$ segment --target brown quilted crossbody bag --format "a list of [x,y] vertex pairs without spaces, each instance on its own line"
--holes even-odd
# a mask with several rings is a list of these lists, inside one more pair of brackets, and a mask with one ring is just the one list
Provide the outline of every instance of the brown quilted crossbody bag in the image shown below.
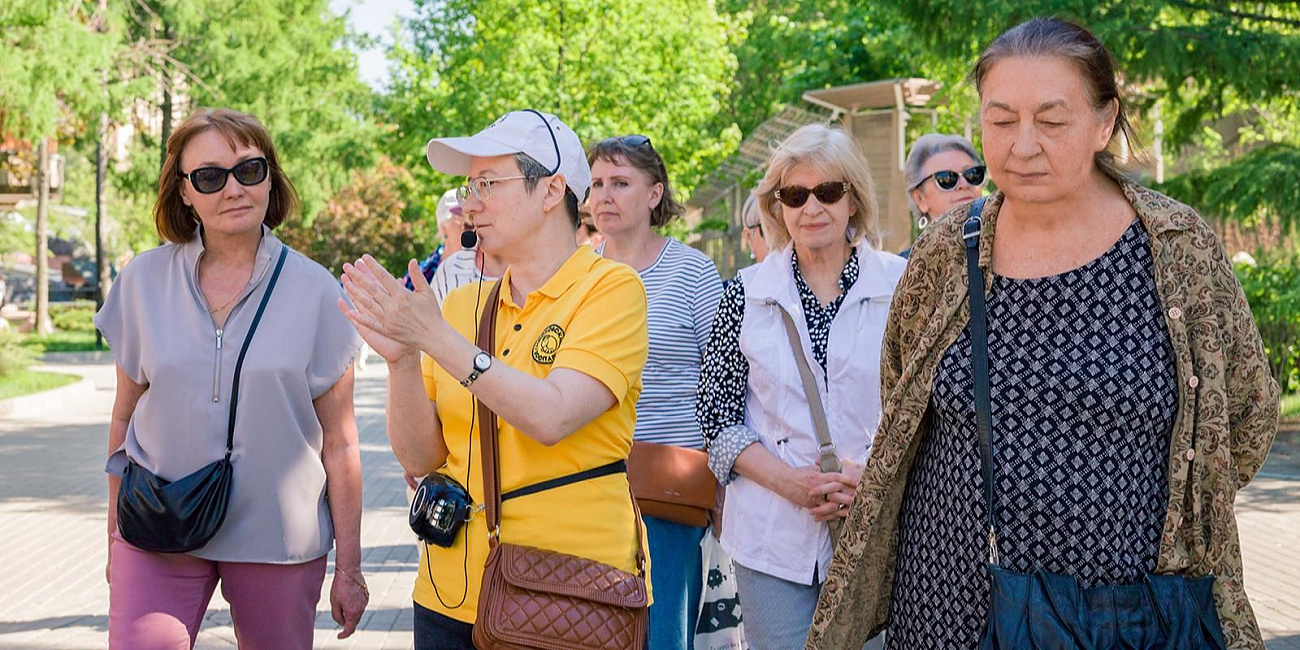
[[[646,559],[642,549],[640,514],[633,501],[637,534],[637,574],[592,560],[555,551],[499,542],[501,500],[498,447],[498,422],[495,414],[482,401],[476,400],[484,467],[484,497],[490,548],[479,597],[477,619],[473,628],[473,641],[478,650],[639,650],[645,646],[648,620],[648,595],[645,582]],[[494,354],[496,317],[500,282],[492,289],[479,327],[478,346],[490,354]]]

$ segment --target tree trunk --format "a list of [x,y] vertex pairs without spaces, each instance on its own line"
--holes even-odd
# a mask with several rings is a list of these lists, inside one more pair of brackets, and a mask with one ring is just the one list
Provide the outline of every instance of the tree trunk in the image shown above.
[[[96,207],[95,226],[96,300],[96,313],[103,305],[104,299],[110,287],[111,279],[110,269],[105,263],[106,229],[107,223],[106,178],[108,154],[107,149],[107,140],[109,132],[109,120],[107,112],[101,113],[96,148],[96,178],[95,201]],[[96,330],[96,349],[100,349],[102,344],[100,331]]]
[[[160,142],[160,171],[165,164],[167,153],[167,143],[171,135],[173,118],[173,93],[171,72],[168,66],[164,65],[161,69],[163,74],[162,87],[163,96],[162,107],[162,118]],[[174,31],[171,25],[164,23],[164,36],[169,44],[174,40]]]
[[49,286],[47,230],[48,230],[50,154],[48,140],[42,137],[38,146],[37,190],[38,198],[36,229],[36,254],[35,258],[36,274],[36,313],[35,330],[40,337],[52,333],[53,329],[49,316]]

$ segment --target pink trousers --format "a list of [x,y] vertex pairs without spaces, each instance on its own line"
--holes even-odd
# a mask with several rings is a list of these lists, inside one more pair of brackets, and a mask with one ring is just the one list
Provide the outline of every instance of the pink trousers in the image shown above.
[[194,646],[201,623],[218,582],[230,606],[234,629],[240,650],[309,650],[312,646],[316,606],[319,602],[328,558],[287,565],[209,561],[184,554],[163,554],[141,551],[115,536],[110,565],[109,647],[114,650],[188,650]]

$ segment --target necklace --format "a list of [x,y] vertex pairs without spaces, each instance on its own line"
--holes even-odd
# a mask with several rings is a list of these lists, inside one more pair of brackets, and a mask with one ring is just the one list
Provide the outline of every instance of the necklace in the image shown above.
[[225,310],[233,305],[240,297],[243,292],[241,291],[237,292],[234,298],[233,298],[219,308],[215,309],[210,309],[210,313],[214,314]]

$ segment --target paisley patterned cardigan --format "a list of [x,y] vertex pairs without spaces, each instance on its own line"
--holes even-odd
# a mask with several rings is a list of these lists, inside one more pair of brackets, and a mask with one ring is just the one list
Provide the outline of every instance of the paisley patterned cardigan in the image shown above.
[[[1169,498],[1156,569],[1158,573],[1216,574],[1215,601],[1230,648],[1264,648],[1245,589],[1234,507],[1235,492],[1250,481],[1261,466],[1277,430],[1279,389],[1270,375],[1258,330],[1224,248],[1208,225],[1190,208],[1142,186],[1121,181],[1122,189],[1150,236],[1155,279],[1176,362],[1179,396],[1169,455]],[[808,650],[855,648],[886,626],[897,551],[897,530],[904,491],[922,434],[928,430],[929,402],[935,372],[941,357],[967,325],[969,314],[962,226],[970,210],[965,206],[926,230],[917,242],[906,271],[896,291],[886,329],[882,362],[883,419],[819,600],[807,644]],[[996,221],[1003,195],[996,193],[987,201],[978,257],[988,279]]]

